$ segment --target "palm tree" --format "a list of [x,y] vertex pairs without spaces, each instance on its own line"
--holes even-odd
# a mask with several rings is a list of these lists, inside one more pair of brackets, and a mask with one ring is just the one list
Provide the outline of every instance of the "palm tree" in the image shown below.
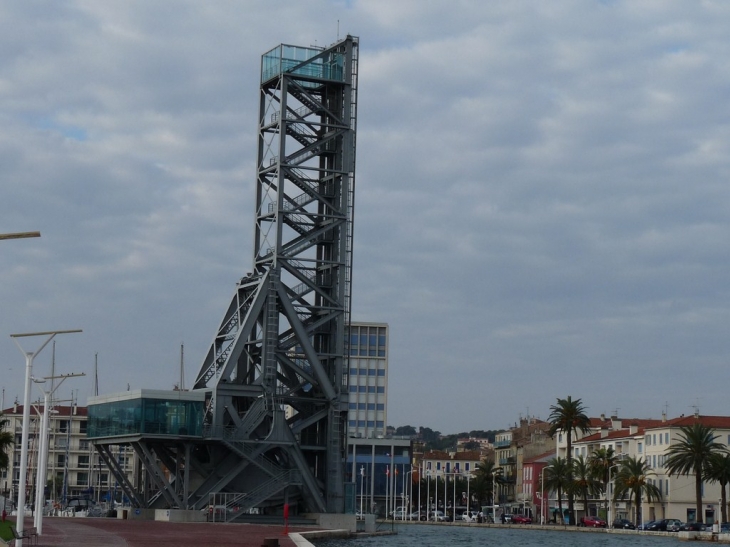
[[[551,424],[548,434],[553,438],[557,432],[562,432],[566,434],[567,450],[567,464],[572,483],[572,437],[573,433],[583,432],[584,434],[589,432],[590,420],[585,413],[585,409],[581,399],[574,400],[569,396],[565,399],[557,398],[557,404],[550,407],[551,413],[547,419]],[[574,521],[574,508],[572,491],[568,491],[569,514]]]
[[649,503],[656,500],[661,500],[661,493],[657,486],[649,482],[649,476],[656,475],[649,466],[648,462],[644,461],[641,457],[627,457],[621,461],[621,465],[615,479],[614,501],[618,499],[622,499],[627,493],[629,498],[629,505],[635,504],[635,517],[637,524],[640,522],[641,508],[641,502],[644,495]]
[[706,466],[705,474],[707,479],[720,484],[721,490],[721,522],[727,522],[727,493],[726,488],[730,481],[730,454],[726,453],[715,453],[710,456]]
[[605,499],[605,505],[604,509],[608,514],[608,485],[610,481],[610,469],[616,464],[617,460],[613,447],[600,448],[593,451],[589,457],[589,461],[594,477],[601,482],[603,494],[606,494]]
[[496,467],[494,461],[485,458],[481,462],[477,464],[475,473],[476,479],[485,489],[484,493],[486,497],[493,500],[492,505],[495,503],[495,492],[493,492],[493,486],[495,482],[501,482],[502,468]]
[[721,444],[715,442],[716,437],[712,429],[700,423],[696,423],[690,426],[684,426],[680,428],[680,441],[671,445],[666,452],[668,457],[665,463],[665,467],[670,475],[684,475],[695,474],[695,486],[697,522],[702,522],[702,483],[706,464],[713,453],[724,453],[727,449]]
[[5,430],[5,428],[9,422],[5,417],[4,419],[2,412],[0,412],[0,470],[6,470],[9,465],[9,460],[8,451],[14,443],[14,437],[13,433]]
[[593,470],[589,462],[582,455],[573,461],[573,482],[571,486],[570,491],[580,496],[583,502],[585,515],[588,515],[588,497],[600,495],[601,491],[602,485],[595,477]]
[[562,493],[571,489],[572,475],[567,459],[558,457],[550,460],[545,468],[546,469],[545,478],[545,485],[549,491],[556,491],[561,521],[564,522],[564,516],[562,502]]

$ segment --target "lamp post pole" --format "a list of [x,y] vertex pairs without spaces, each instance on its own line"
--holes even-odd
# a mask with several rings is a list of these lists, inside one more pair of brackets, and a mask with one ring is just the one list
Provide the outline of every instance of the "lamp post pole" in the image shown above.
[[364,487],[364,466],[361,466],[360,472],[361,480],[360,504],[360,513],[362,517],[363,515],[363,509]]
[[457,478],[457,474],[456,470],[454,470],[453,475],[453,491],[452,514],[452,522],[456,522],[456,494]]
[[470,518],[472,517],[471,510],[470,486],[470,476],[471,476],[469,472],[466,473],[467,483],[467,511]]
[[609,498],[610,497],[609,488],[613,492],[614,488],[613,479],[613,469],[620,467],[620,464],[615,464],[609,468],[609,486],[605,494],[606,496],[606,502],[608,506],[608,517],[607,526],[612,526],[613,522],[611,518],[612,514],[611,507],[611,502]]
[[41,235],[39,231],[33,231],[35,232],[30,232],[10,233],[0,234],[0,240],[12,239],[31,238],[40,237]]
[[492,515],[493,523],[496,524],[496,503],[495,505],[496,497],[496,488],[495,490],[496,482],[496,471],[493,471],[492,474],[493,479],[492,484],[492,505],[493,513]]
[[545,501],[544,478],[544,472],[547,467],[543,466],[540,473],[541,491],[540,489],[541,505],[541,524],[544,525],[546,520],[545,515]]
[[[48,445],[49,413],[50,400],[53,394],[67,378],[82,376],[86,375],[83,373],[70,374],[46,377],[42,379],[31,378],[38,385],[44,395],[44,408],[40,433],[39,453],[36,478],[36,491],[34,519],[34,524],[37,530],[37,535],[42,535],[42,525],[43,509],[45,505],[44,498],[44,491],[47,473]],[[46,391],[39,385],[44,383],[48,380],[61,379],[50,391]]]
[[[25,371],[26,369],[24,396],[23,416],[21,442],[21,452],[17,515],[16,522],[16,530],[22,535],[24,528],[24,512],[26,500],[28,452],[28,446],[30,423],[30,397],[33,360],[57,334],[83,332],[79,329],[73,330],[51,331],[17,334],[10,335],[24,356],[26,361]],[[26,352],[18,341],[19,337],[47,336],[47,338],[35,352]],[[15,541],[17,547],[22,547],[23,539],[19,539]]]

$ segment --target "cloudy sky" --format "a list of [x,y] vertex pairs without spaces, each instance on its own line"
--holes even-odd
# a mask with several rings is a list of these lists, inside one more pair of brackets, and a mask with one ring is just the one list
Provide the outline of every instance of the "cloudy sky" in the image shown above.
[[[506,427],[528,413],[545,419],[557,397],[581,397],[591,414],[654,417],[687,413],[726,414],[730,366],[730,186],[730,4],[723,1],[511,1],[457,0],[157,1],[31,0],[0,3],[0,233],[41,230],[42,238],[0,242],[0,376],[6,407],[23,394],[24,360],[9,334],[80,327],[85,332],[56,338],[56,370],[90,374],[63,384],[62,398],[76,388],[82,404],[91,392],[94,356],[98,354],[101,393],[140,388],[170,389],[178,380],[180,345],[184,344],[188,386],[196,373],[238,280],[251,266],[259,67],[260,55],[277,44],[326,45],[349,33],[361,38],[353,318],[390,324],[389,424],[431,427],[446,432]],[[49,373],[50,345],[36,360],[37,375]],[[22,339],[25,350],[33,350],[43,339]]]

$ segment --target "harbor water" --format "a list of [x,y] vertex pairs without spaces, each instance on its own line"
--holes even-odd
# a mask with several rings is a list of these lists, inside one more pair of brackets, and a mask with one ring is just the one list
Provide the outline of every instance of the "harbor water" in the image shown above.
[[[678,547],[680,540],[676,537],[658,537],[638,533],[622,534],[607,533],[603,531],[573,531],[547,530],[511,527],[472,527],[433,525],[395,525],[396,535],[317,541],[313,543],[318,547],[518,547]],[[390,526],[381,529],[390,530]]]

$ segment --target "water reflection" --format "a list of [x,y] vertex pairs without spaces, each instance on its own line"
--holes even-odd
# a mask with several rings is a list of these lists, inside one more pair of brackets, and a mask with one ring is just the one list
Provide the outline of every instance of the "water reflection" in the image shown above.
[[606,533],[605,531],[580,531],[572,532],[511,527],[477,527],[434,525],[400,525],[395,527],[399,535],[340,540],[318,541],[314,544],[319,547],[486,547],[609,547],[676,547],[679,538],[651,536],[637,533],[625,534]]

